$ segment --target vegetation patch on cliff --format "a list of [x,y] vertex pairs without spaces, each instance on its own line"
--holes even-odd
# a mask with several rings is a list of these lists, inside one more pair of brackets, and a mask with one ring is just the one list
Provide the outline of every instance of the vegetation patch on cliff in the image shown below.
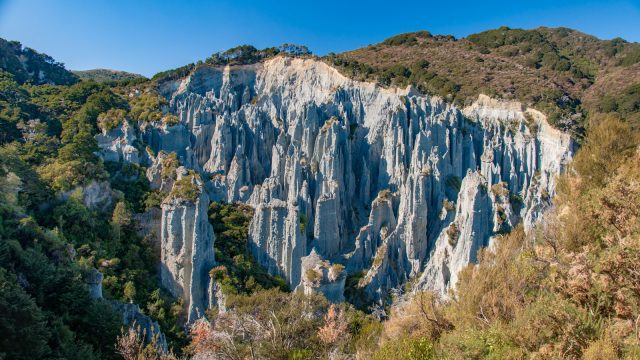
[[253,209],[247,205],[212,202],[209,208],[209,217],[214,229],[216,239],[214,244],[216,261],[221,265],[213,269],[210,274],[213,279],[220,282],[226,294],[249,294],[264,289],[278,288],[283,291],[288,291],[288,285],[282,277],[270,275],[256,262],[248,248],[248,229],[253,213]]

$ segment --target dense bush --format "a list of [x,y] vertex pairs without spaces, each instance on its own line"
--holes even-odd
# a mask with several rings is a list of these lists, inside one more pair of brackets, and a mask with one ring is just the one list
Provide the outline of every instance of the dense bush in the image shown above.
[[620,64],[624,66],[630,66],[634,64],[636,64],[640,62],[640,45],[638,44],[633,44],[633,46],[629,52],[621,59]]
[[631,123],[634,127],[640,126],[640,84],[634,84],[622,90],[621,93],[613,95],[606,95],[599,99],[598,110],[605,113],[610,113],[615,112],[620,114],[626,118],[627,122]]
[[392,37],[388,38],[383,41],[383,44],[393,46],[404,45],[409,46],[418,44],[418,38],[428,38],[432,36],[428,31],[419,31],[419,32],[399,34]]
[[178,79],[186,76],[190,74],[196,67],[196,65],[192,63],[178,68],[157,73],[152,78],[153,81],[158,82],[168,81]]
[[28,359],[38,357],[69,358],[113,358],[113,342],[120,326],[120,319],[106,302],[92,300],[82,281],[83,268],[76,263],[65,237],[61,231],[44,228],[37,223],[46,221],[26,215],[21,201],[23,189],[18,184],[27,180],[20,177],[8,163],[4,163],[0,180],[0,216],[2,220],[0,228],[0,302],[4,303],[0,317],[0,335],[3,357]]
[[141,122],[153,122],[160,121],[163,116],[163,112],[162,108],[168,105],[167,99],[153,92],[148,92],[136,97],[131,100],[131,108],[129,112],[132,119]]
[[245,205],[238,205],[212,202],[209,209],[209,217],[213,225],[216,236],[215,246],[216,261],[222,265],[212,270],[211,275],[213,279],[220,282],[226,294],[249,294],[264,289],[278,288],[284,291],[289,290],[286,282],[282,277],[269,275],[254,259],[248,248],[248,229],[253,213],[253,209]]
[[193,328],[191,334],[193,339],[189,347],[190,353],[199,357],[238,359],[250,357],[270,359],[325,358],[331,354],[343,358],[356,353],[369,354],[380,328],[374,319],[345,305],[331,305],[320,295],[307,296],[300,292],[290,293],[282,292],[276,289],[258,291],[250,295],[235,296],[227,305],[227,312],[212,315],[212,322],[202,322]]

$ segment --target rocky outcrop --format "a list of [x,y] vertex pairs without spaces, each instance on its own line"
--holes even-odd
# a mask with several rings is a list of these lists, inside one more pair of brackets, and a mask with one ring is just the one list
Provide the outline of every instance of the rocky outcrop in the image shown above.
[[[314,248],[322,259],[347,265],[347,272],[367,271],[360,284],[373,299],[384,299],[389,290],[415,278],[420,286],[444,291],[454,283],[461,264],[474,261],[477,249],[487,245],[495,234],[506,232],[521,221],[527,230],[541,217],[555,191],[555,179],[573,154],[570,137],[550,127],[541,113],[513,102],[501,102],[482,96],[471,106],[462,110],[438,98],[417,93],[412,89],[390,89],[348,79],[324,63],[311,59],[276,57],[262,63],[229,67],[199,66],[187,77],[162,83],[159,90],[169,99],[169,110],[180,118],[178,126],[147,126],[140,136],[155,152],[174,153],[180,164],[202,175],[210,199],[245,202],[256,208],[249,232],[250,247],[257,260],[272,273],[282,275],[295,288],[303,281],[302,259]],[[458,230],[457,242],[448,236]]]
[[103,130],[101,134],[96,135],[96,139],[99,150],[98,154],[104,161],[125,162],[135,164],[140,164],[140,155],[138,149],[134,146],[137,139],[136,132],[132,125],[125,119],[121,119],[120,124],[115,128],[109,131]]
[[102,281],[104,276],[101,272],[94,268],[93,268],[83,273],[83,280],[87,285],[89,289],[89,293],[92,299],[98,300],[103,298],[102,293]]
[[105,212],[110,211],[115,202],[122,194],[112,189],[110,183],[107,181],[99,181],[93,180],[85,185],[74,188],[74,189],[61,194],[60,197],[65,200],[71,197],[74,197],[82,201],[83,204],[88,208]]
[[344,291],[346,276],[345,267],[340,264],[332,264],[319,256],[314,248],[308,256],[303,257],[301,261],[302,265],[302,279],[299,286],[304,293],[308,295],[315,293],[321,293],[330,301],[335,303],[344,301]]
[[209,290],[209,308],[217,308],[219,313],[226,312],[227,309],[226,306],[226,301],[227,297],[224,293],[222,289],[222,285],[218,281],[212,280],[210,282],[208,292]]
[[266,204],[257,204],[249,230],[250,248],[256,260],[266,268],[270,273],[280,275],[292,284],[298,284],[301,276],[301,258],[307,254],[306,248],[307,240],[302,231],[305,227],[300,224],[300,216],[296,206],[288,204],[281,200],[275,199]]
[[457,273],[470,263],[475,262],[478,250],[488,245],[494,222],[494,212],[491,206],[491,200],[488,194],[486,179],[477,172],[469,172],[462,182],[453,219],[435,241],[434,251],[430,256],[424,271],[418,281],[416,288],[427,288],[444,294],[449,287],[457,282]]
[[179,169],[177,179],[169,195],[162,205],[161,236],[161,268],[160,275],[162,284],[173,296],[182,298],[187,312],[188,323],[203,317],[210,302],[209,295],[209,272],[214,264],[214,235],[212,226],[209,222],[207,213],[209,202],[208,196],[203,190],[204,186],[199,176],[195,174],[184,173],[184,169]]
[[122,315],[123,324],[128,328],[132,328],[136,330],[145,344],[155,344],[155,345],[161,353],[168,353],[168,348],[166,338],[162,332],[158,323],[154,321],[148,316],[142,313],[138,305],[134,304],[125,304],[114,301],[112,303],[113,308]]
[[157,190],[164,193],[170,192],[176,178],[176,173],[179,163],[176,153],[168,153],[164,151],[162,151],[155,157],[151,156],[151,163],[146,172],[146,176],[149,181],[150,188],[153,190]]

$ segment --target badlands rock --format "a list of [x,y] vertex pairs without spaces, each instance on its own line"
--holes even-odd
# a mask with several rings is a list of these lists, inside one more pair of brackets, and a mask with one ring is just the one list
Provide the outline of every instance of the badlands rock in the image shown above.
[[344,289],[346,278],[345,267],[340,264],[332,264],[319,256],[314,248],[308,256],[302,258],[302,270],[303,274],[300,286],[303,292],[308,295],[315,293],[321,293],[330,301],[335,303],[344,301]]
[[87,285],[89,289],[89,293],[91,298],[95,300],[103,299],[102,290],[102,281],[104,277],[102,273],[96,269],[92,268],[83,274],[83,280]]
[[[413,278],[419,278],[418,286],[444,291],[454,284],[457,272],[463,264],[474,261],[477,249],[487,245],[491,237],[522,222],[528,231],[542,215],[555,191],[555,178],[571,158],[573,146],[569,136],[550,127],[541,113],[512,102],[503,102],[481,96],[475,104],[462,110],[435,97],[420,94],[411,89],[386,89],[371,83],[352,81],[321,61],[279,56],[254,65],[218,67],[199,66],[187,77],[160,83],[160,92],[169,99],[169,110],[178,116],[180,123],[174,127],[148,126],[140,136],[155,152],[174,152],[181,165],[202,175],[209,198],[248,203],[256,208],[249,232],[250,248],[258,261],[272,273],[282,275],[294,289],[303,279],[302,260],[313,248],[322,259],[346,264],[349,272],[367,271],[361,284],[373,299],[385,299],[390,290]],[[189,246],[188,258],[206,256],[212,236],[204,236],[206,213],[206,197],[203,192],[196,203],[168,203],[163,206],[163,240],[180,245],[166,250],[165,265],[174,268]],[[197,283],[186,282],[186,268],[164,271],[165,286],[181,294],[184,286],[201,294],[207,292],[203,275]],[[495,196],[491,191],[497,183],[503,191]],[[455,227],[459,233],[455,241],[448,237]],[[207,302],[198,294],[198,308]],[[189,230],[200,226],[202,233]]]
[[176,297],[181,297],[187,310],[188,322],[192,322],[204,316],[205,311],[210,303],[209,295],[210,271],[214,264],[214,250],[213,246],[215,238],[212,226],[209,222],[207,212],[209,204],[209,200],[203,189],[203,184],[198,175],[190,174],[183,175],[179,174],[178,178],[173,187],[172,191],[162,205],[161,234],[161,270],[160,274],[162,285]]
[[119,126],[109,131],[104,131],[100,134],[96,135],[96,139],[99,150],[98,155],[105,161],[124,162],[136,164],[139,164],[140,160],[139,150],[134,145],[137,138],[135,128],[124,118]]

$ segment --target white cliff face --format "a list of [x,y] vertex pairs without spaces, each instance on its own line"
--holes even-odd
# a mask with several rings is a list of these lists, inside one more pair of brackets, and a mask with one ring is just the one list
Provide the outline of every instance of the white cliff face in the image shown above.
[[98,210],[103,212],[110,211],[115,201],[122,195],[117,190],[113,190],[109,182],[107,181],[99,181],[93,180],[84,186],[80,186],[59,195],[61,198],[66,200],[71,197],[75,197],[79,200],[88,208]]
[[337,303],[345,300],[344,295],[346,276],[344,265],[338,264],[332,264],[328,261],[320,257],[316,250],[312,249],[310,254],[302,258],[301,262],[302,266],[302,275],[299,287],[305,294],[310,295],[313,293],[322,293],[329,301]]
[[[189,323],[203,317],[210,302],[209,295],[210,278],[209,272],[214,265],[214,243],[215,237],[212,226],[209,222],[207,213],[209,202],[208,196],[203,191],[203,184],[194,176],[184,175],[179,177],[172,192],[162,205],[161,236],[161,270],[160,274],[162,285],[176,297],[181,297],[187,310]],[[180,193],[174,193],[184,181],[198,192],[195,199],[186,198]]]
[[[219,68],[201,66],[186,78],[161,84],[161,91],[170,101],[170,110],[180,118],[180,124],[167,128],[148,126],[140,137],[156,151],[175,152],[181,164],[202,174],[210,199],[249,203],[256,211],[249,230],[250,247],[258,262],[274,274],[281,274],[294,289],[303,279],[302,260],[314,247],[321,258],[346,265],[348,272],[367,271],[361,284],[374,299],[384,299],[389,290],[412,278],[419,278],[418,285],[442,291],[453,285],[459,268],[474,260],[478,249],[488,244],[491,237],[523,221],[527,230],[539,219],[555,190],[555,179],[571,156],[573,146],[568,136],[551,128],[541,113],[514,103],[498,102],[482,95],[476,103],[462,111],[438,98],[415,93],[412,89],[385,89],[373,84],[350,80],[326,64],[315,60],[277,57],[260,64]],[[189,225],[206,218],[205,198],[200,196],[197,204],[163,204],[163,239],[184,245],[163,249],[163,261],[168,268],[183,252],[183,246],[205,248]],[[166,275],[184,287],[185,274],[173,269]],[[454,226],[458,232],[456,242],[447,235]]]
[[418,281],[416,288],[425,288],[444,293],[449,287],[457,282],[457,273],[470,263],[476,262],[477,251],[488,245],[494,222],[494,212],[488,192],[486,179],[477,172],[469,171],[462,182],[453,219],[444,231],[440,233],[435,242],[434,250],[427,261],[424,271]]
[[96,135],[96,139],[99,150],[100,149],[98,154],[104,161],[125,162],[136,164],[140,163],[140,157],[138,149],[134,145],[137,138],[134,127],[126,119],[122,119],[121,125],[110,131],[104,131],[100,134]]

